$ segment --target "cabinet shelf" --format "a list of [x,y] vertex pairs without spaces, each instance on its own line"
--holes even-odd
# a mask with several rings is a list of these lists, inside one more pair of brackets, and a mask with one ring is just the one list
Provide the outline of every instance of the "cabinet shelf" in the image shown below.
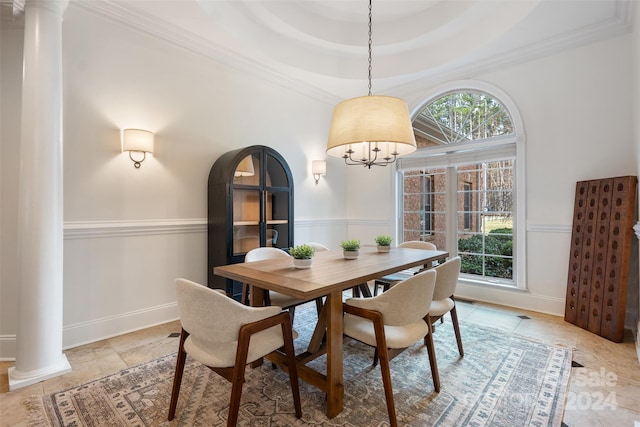
[[257,220],[250,220],[246,221],[234,221],[233,224],[235,226],[256,226],[260,224],[261,223]]

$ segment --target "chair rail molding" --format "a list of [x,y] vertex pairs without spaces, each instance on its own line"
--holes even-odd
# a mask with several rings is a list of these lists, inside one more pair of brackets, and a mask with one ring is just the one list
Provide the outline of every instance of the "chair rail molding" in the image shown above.
[[196,219],[174,219],[152,220],[124,220],[102,221],[67,221],[64,225],[64,236],[65,240],[108,237],[119,237],[170,234],[199,233],[205,233],[207,230],[207,220],[198,218]]
[[572,230],[572,224],[553,224],[539,223],[527,222],[527,232],[550,233],[566,233],[570,234]]

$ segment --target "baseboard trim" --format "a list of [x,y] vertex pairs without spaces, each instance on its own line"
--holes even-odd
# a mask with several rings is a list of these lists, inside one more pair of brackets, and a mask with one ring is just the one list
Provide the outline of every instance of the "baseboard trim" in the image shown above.
[[[63,326],[63,350],[76,347],[106,339],[180,319],[176,302],[166,304],[147,308],[140,310],[129,312],[85,322]],[[0,361],[15,361],[16,355],[16,335],[2,335],[0,339]]]
[[179,319],[179,316],[176,302],[166,304],[147,308],[131,312],[125,313],[85,322],[70,325],[66,325],[63,329],[63,349],[67,349],[110,338],[172,321]]
[[456,289],[456,296],[461,298],[511,307],[559,316],[564,316],[565,299],[561,298],[554,298],[546,296],[533,294],[531,292],[518,289],[494,288],[487,286],[481,286],[459,283]]

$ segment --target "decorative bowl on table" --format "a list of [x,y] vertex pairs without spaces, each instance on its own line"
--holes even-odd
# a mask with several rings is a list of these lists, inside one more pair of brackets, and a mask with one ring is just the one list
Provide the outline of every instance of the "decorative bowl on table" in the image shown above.
[[377,248],[378,252],[388,252],[390,251],[392,239],[391,236],[385,235],[380,235],[375,238],[376,245],[377,243]]
[[295,268],[299,269],[303,269],[310,268],[312,264],[312,260],[315,249],[313,246],[306,244],[302,244],[294,247],[289,248],[289,253],[293,258],[293,263]]
[[350,240],[346,240],[341,242],[341,246],[343,250],[343,255],[345,259],[357,259],[359,255],[360,241],[356,239],[352,239]]

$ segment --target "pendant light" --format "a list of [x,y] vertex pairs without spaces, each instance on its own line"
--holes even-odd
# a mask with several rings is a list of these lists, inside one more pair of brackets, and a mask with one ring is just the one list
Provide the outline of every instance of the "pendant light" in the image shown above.
[[372,95],[372,1],[369,0],[368,67],[368,95],[345,100],[337,105],[334,109],[327,147],[327,154],[336,157],[342,157],[347,165],[361,165],[370,169],[373,166],[385,166],[396,161],[398,156],[409,154],[416,150],[415,137],[406,102],[399,98],[388,96]]

